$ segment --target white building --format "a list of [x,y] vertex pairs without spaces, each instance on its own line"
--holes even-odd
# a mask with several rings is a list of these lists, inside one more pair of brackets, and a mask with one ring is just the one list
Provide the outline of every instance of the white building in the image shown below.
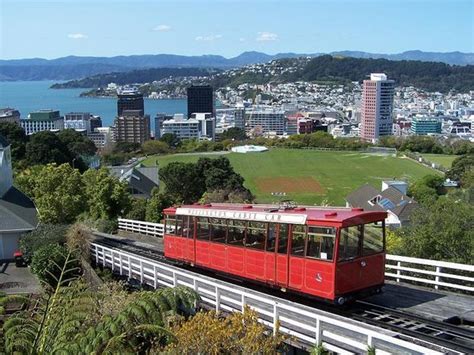
[[245,111],[246,131],[249,132],[256,128],[261,129],[262,133],[274,132],[277,135],[283,135],[285,131],[285,112],[282,110],[270,108],[263,108],[255,107]]
[[162,122],[162,126],[160,130],[160,135],[162,136],[167,133],[175,134],[179,139],[203,139],[214,140],[215,136],[215,118],[209,113],[193,113],[189,119],[184,118],[184,115],[180,114],[175,114],[172,119],[166,120]]
[[20,124],[25,131],[26,134],[29,135],[42,131],[51,131],[56,132],[64,129],[64,119],[60,115],[59,111],[53,110],[40,110],[29,114],[27,119],[21,119]]
[[77,131],[82,131],[88,134],[92,132],[91,127],[91,114],[86,112],[72,112],[65,114],[64,121],[64,129],[73,129]]
[[18,242],[21,235],[35,229],[38,223],[37,215],[37,211],[32,201],[20,191],[13,186],[13,177],[10,146],[4,137],[0,135],[0,261],[13,259],[15,251],[18,250]]

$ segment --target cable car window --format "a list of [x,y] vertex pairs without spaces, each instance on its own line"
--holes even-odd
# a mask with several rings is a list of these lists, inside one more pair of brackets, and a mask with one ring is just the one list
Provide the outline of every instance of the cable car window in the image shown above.
[[333,260],[334,245],[335,235],[335,228],[329,227],[313,227],[309,226],[308,229],[308,243],[307,247],[306,256],[309,257],[324,260]]
[[226,243],[227,227],[227,221],[224,219],[211,218],[209,219],[211,230],[211,234],[210,232],[212,242],[221,243]]
[[371,223],[364,225],[364,232],[362,253],[364,256],[367,255],[383,252],[384,248],[384,222],[380,223],[379,224],[375,223]]
[[180,237],[184,236],[182,235],[183,231],[183,221],[185,217],[186,216],[176,216],[176,230],[175,235]]
[[348,260],[356,258],[360,255],[360,248],[362,240],[362,225],[341,228],[339,245],[338,260]]
[[247,231],[245,246],[249,248],[263,250],[265,249],[265,241],[267,232],[266,229],[267,227],[266,223],[258,222],[249,222],[248,226]]
[[306,232],[306,226],[304,225],[293,225],[292,228],[291,254],[297,256],[304,256],[304,248]]
[[229,245],[238,246],[243,246],[244,244],[245,233],[246,227],[246,222],[243,221],[229,220],[228,229],[228,243]]
[[197,221],[197,239],[200,240],[204,240],[208,241],[209,240],[210,230],[208,219],[209,218],[203,217],[199,218],[198,216]]
[[193,239],[194,237],[194,217],[189,216],[185,216],[187,217],[184,217],[183,230],[183,237]]
[[279,227],[279,234],[278,249],[278,253],[283,254],[287,254],[288,237],[289,231],[289,225],[287,224],[280,224]]
[[277,225],[273,223],[269,223],[268,226],[268,236],[267,240],[266,251],[270,252],[274,252],[275,250],[277,234]]
[[176,227],[176,216],[170,215],[166,215],[165,218],[165,226],[166,234],[171,235],[175,235]]

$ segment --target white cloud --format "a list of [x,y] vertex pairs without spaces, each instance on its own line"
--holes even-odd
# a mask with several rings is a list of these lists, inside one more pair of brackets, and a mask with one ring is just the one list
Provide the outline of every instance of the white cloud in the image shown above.
[[242,37],[240,38],[239,39],[240,42],[245,42],[246,40],[246,39]]
[[258,41],[274,41],[278,40],[278,35],[274,33],[268,32],[258,32],[258,35],[256,39]]
[[72,34],[68,34],[68,38],[75,39],[84,39],[88,38],[88,36],[84,34],[80,33],[74,33]]
[[163,32],[167,32],[171,30],[172,29],[171,26],[163,24],[159,25],[153,28],[153,31]]
[[198,41],[213,41],[222,38],[223,36],[219,34],[215,35],[203,36],[199,36],[195,37],[195,40]]

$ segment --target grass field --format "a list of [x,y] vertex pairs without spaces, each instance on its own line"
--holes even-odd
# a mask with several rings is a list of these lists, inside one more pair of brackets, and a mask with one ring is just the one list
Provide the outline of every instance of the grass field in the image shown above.
[[[354,152],[335,152],[308,150],[274,149],[264,153],[253,153],[247,154],[231,153],[225,154],[236,171],[244,177],[246,186],[255,194],[258,202],[276,202],[270,191],[287,193],[287,197],[301,204],[319,204],[323,202],[336,205],[345,205],[345,196],[363,184],[368,183],[377,188],[381,188],[381,181],[385,179],[405,179],[410,181],[436,172],[408,159],[388,156],[383,156]],[[151,166],[157,163],[162,167],[173,161],[188,162],[195,162],[202,154],[178,155],[156,156],[150,157],[144,161],[145,165]],[[295,178],[309,189],[299,188],[290,182]],[[217,157],[218,155],[205,154],[209,157]]]
[[432,154],[422,154],[423,157],[433,163],[439,164],[444,167],[449,169],[452,165],[452,162],[459,156],[453,155]]

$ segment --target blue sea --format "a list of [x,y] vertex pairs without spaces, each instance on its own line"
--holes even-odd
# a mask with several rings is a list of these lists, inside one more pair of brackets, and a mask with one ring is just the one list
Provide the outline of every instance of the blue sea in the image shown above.
[[[53,109],[60,110],[61,115],[70,112],[89,112],[92,114],[101,116],[104,127],[112,125],[117,112],[117,104],[115,98],[83,98],[79,97],[80,93],[88,89],[48,89],[56,81],[17,81],[13,82],[0,82],[0,108],[9,107],[19,110],[22,118],[26,118],[30,112],[42,109]],[[187,109],[186,100],[161,100],[145,99],[145,113],[150,115],[153,127],[154,123],[153,117],[160,112],[169,114],[180,113],[187,114]]]

